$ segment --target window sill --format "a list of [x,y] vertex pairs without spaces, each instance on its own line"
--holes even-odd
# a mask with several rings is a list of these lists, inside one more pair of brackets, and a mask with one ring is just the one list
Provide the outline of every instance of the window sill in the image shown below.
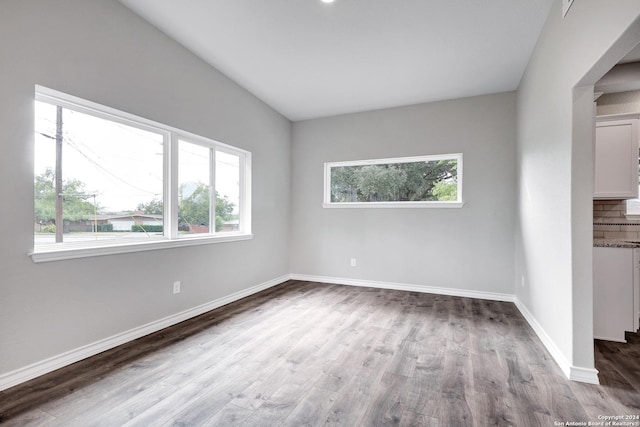
[[129,243],[116,242],[90,246],[74,244],[67,245],[63,244],[35,249],[30,255],[34,263],[38,263],[99,256],[130,253],[168,249],[182,247],[248,240],[253,238],[252,234],[237,233],[214,236],[181,238],[172,240],[167,239],[150,241]]
[[465,202],[354,202],[352,203],[324,203],[322,208],[462,208]]

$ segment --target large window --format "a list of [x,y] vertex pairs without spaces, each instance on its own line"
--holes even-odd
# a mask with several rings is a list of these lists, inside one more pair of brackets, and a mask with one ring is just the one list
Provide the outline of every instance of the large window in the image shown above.
[[[35,107],[34,228],[34,261],[139,250],[250,238],[250,153],[215,141],[41,87],[36,87]],[[41,254],[57,253],[54,257]]]
[[441,155],[326,163],[325,168],[325,180],[324,207],[462,207],[462,154]]

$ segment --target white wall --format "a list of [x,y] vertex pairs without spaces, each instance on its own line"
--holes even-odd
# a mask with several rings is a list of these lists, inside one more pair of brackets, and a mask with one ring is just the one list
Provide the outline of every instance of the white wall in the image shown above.
[[[290,122],[145,22],[114,0],[22,0],[1,2],[0,21],[0,192],[3,196],[0,213],[0,376],[31,364],[288,274],[289,208]],[[27,256],[33,245],[33,105],[35,83],[246,149],[253,152],[253,240],[193,247],[36,264]],[[173,280],[182,280],[182,293],[173,297],[171,287]]]
[[[515,189],[515,140],[516,134],[515,93],[499,94],[353,114],[294,123],[292,143],[292,218],[291,271],[295,274],[399,283],[409,285],[444,287],[472,291],[513,294],[514,260],[513,249]],[[461,209],[323,209],[323,162],[449,153],[464,154],[463,198],[466,205]],[[348,264],[353,256],[359,264],[354,269]]]
[[[592,300],[592,200],[592,158],[593,84],[601,77],[640,40],[635,34],[624,32],[640,14],[640,3],[635,0],[619,0],[614,3],[591,0],[575,1],[565,20],[561,19],[561,4],[559,0],[554,5],[518,90],[518,208],[516,246],[516,292],[518,298],[532,315],[575,372],[593,369]],[[526,282],[524,287],[519,284],[523,276]],[[579,84],[582,88],[573,90]]]

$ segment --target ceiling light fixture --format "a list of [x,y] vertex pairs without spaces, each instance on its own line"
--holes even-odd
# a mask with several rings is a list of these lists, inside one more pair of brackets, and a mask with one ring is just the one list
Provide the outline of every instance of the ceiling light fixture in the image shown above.
[[323,3],[328,3],[326,4],[332,3],[335,1],[333,0],[322,0]]

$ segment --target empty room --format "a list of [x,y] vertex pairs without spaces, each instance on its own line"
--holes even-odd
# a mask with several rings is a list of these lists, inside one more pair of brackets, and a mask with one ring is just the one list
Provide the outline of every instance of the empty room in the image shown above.
[[434,0],[184,0],[1,0],[0,5],[0,234],[0,424],[11,426],[298,426],[307,425],[498,426],[640,425],[640,208],[638,167],[640,107],[640,3],[636,0]]

